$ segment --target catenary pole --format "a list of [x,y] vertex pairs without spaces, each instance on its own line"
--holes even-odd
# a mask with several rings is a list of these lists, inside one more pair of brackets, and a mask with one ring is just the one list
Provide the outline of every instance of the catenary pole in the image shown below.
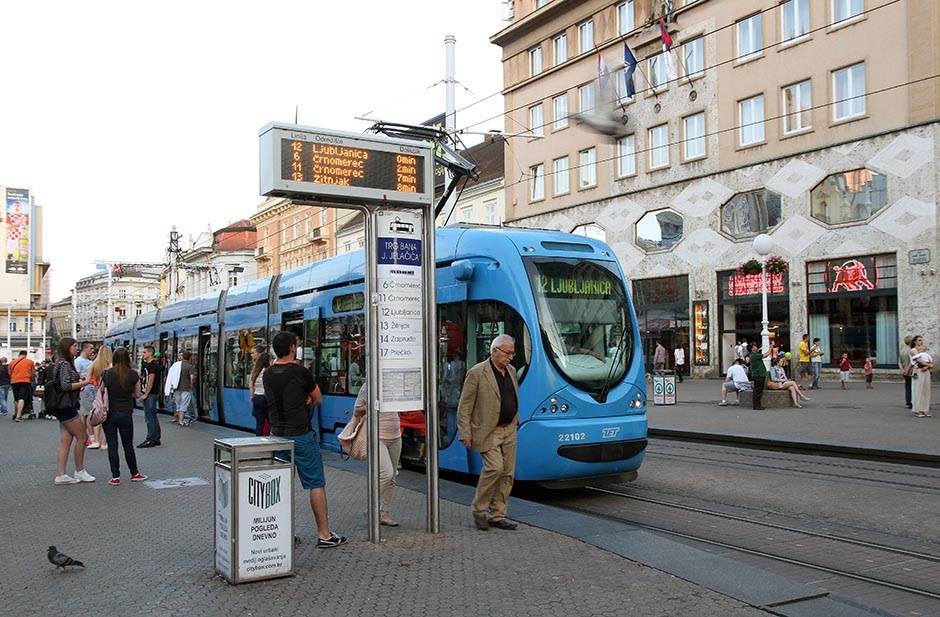
[[[456,129],[455,88],[456,83],[455,72],[455,47],[456,39],[453,34],[447,34],[444,39],[445,49],[445,129],[450,136]],[[447,221],[451,212],[456,205],[456,196],[453,192],[448,198],[447,202],[441,211],[444,215],[442,220]],[[454,175],[452,171],[446,170],[445,175],[447,187],[452,182]]]

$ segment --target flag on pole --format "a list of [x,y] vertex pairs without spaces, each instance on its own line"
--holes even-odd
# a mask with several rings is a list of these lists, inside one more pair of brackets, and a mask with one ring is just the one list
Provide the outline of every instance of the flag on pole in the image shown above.
[[625,93],[627,98],[633,98],[636,93],[633,77],[638,64],[636,57],[630,49],[627,43],[624,43],[624,57],[625,67],[624,71],[625,87]]
[[676,68],[676,64],[671,49],[674,42],[668,32],[664,19],[660,18],[659,22],[661,34],[663,52],[663,56],[666,62],[668,80],[671,81],[678,79],[678,74]]
[[597,53],[598,60],[598,77],[599,91],[602,92],[606,89],[609,81],[610,73],[609,68],[600,52]]

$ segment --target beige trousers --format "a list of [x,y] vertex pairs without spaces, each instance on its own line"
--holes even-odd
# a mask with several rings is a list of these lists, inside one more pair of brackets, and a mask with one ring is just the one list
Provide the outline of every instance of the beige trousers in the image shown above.
[[493,448],[481,453],[483,460],[483,468],[480,475],[472,508],[474,516],[484,516],[489,508],[490,519],[494,521],[505,519],[510,494],[514,479],[517,443],[517,426],[513,423],[503,426],[497,426],[493,434],[495,444]]
[[380,440],[379,455],[379,480],[381,511],[388,512],[394,498],[398,468],[402,447],[402,441],[400,437],[392,440]]

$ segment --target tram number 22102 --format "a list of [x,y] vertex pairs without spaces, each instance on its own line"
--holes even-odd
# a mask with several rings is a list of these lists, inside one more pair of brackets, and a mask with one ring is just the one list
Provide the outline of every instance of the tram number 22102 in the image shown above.
[[565,433],[559,434],[558,439],[559,442],[569,442],[582,441],[586,440],[586,433],[582,432],[578,432],[574,433]]

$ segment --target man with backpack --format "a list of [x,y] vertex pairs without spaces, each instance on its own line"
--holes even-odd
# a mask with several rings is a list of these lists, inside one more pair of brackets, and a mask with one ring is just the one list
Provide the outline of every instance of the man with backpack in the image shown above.
[[27,357],[27,350],[21,350],[18,355],[17,359],[11,362],[9,369],[15,404],[15,414],[14,421],[21,422],[24,410],[31,408],[34,380],[37,376],[35,363]]

